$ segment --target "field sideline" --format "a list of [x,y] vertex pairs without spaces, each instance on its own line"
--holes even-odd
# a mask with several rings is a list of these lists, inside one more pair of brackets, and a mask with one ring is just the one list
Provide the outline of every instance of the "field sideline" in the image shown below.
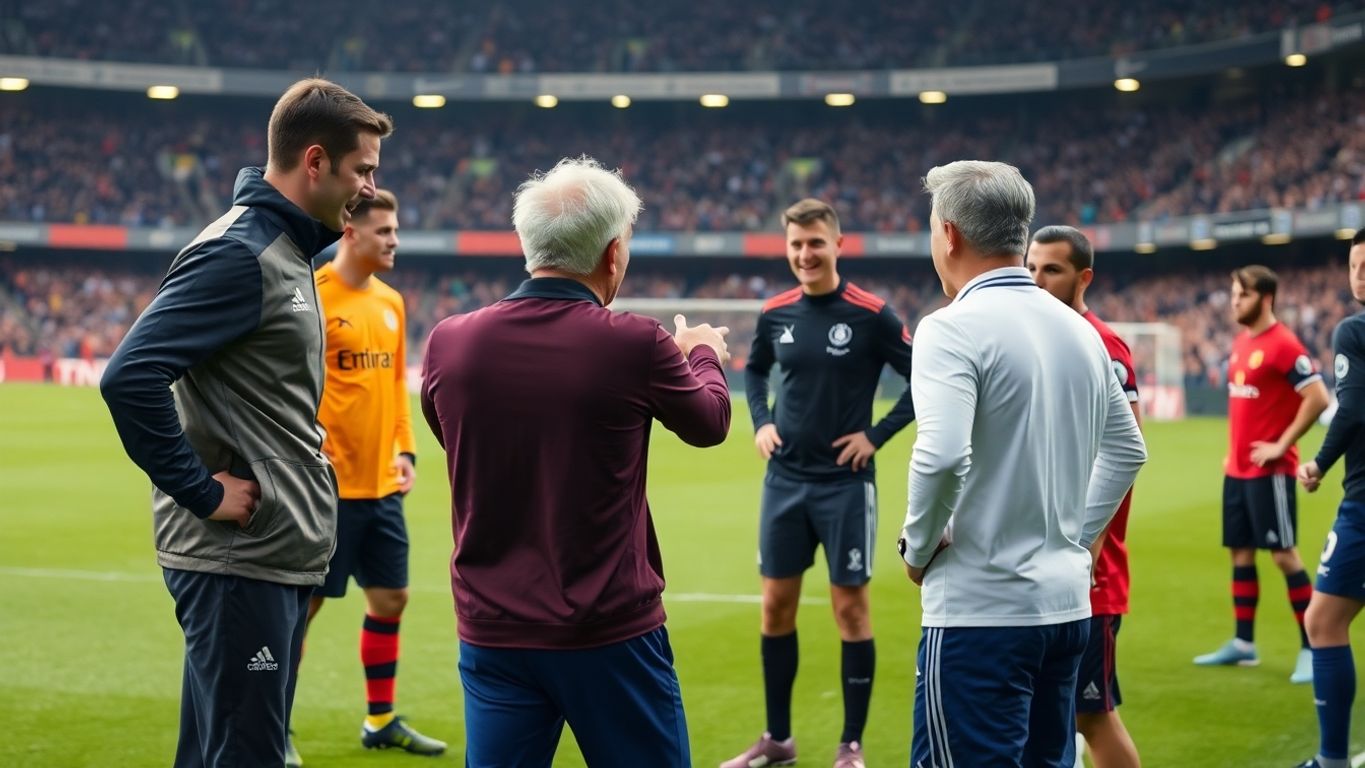
[[[8,729],[0,744],[0,765],[68,768],[169,765],[174,751],[180,685],[181,637],[151,549],[147,480],[126,460],[97,391],[9,384],[0,387],[0,649],[0,715]],[[1232,632],[1227,557],[1218,545],[1224,421],[1199,419],[1146,427],[1152,460],[1138,482],[1130,535],[1134,571],[1133,612],[1119,636],[1122,712],[1148,767],[1283,768],[1312,754],[1318,737],[1310,687],[1288,684],[1298,641],[1281,578],[1267,556],[1261,558],[1262,594],[1257,630],[1263,664],[1251,669],[1196,669],[1189,659],[1222,643]],[[731,438],[721,448],[695,451],[657,427],[651,456],[650,495],[669,581],[665,598],[697,766],[712,766],[742,749],[763,729],[763,711],[757,640],[756,511],[762,465],[753,452],[747,413],[738,401]],[[356,651],[362,604],[355,594],[328,603],[309,636],[295,711],[296,741],[308,767],[462,765],[462,708],[448,574],[450,537],[443,457],[421,424],[419,478],[409,502],[413,595],[404,623],[397,706],[422,731],[452,743],[452,751],[435,763],[400,754],[365,753],[357,737],[364,711],[363,677]],[[913,434],[905,433],[879,453],[881,513],[872,604],[879,663],[865,748],[870,766],[907,766],[919,597],[896,562],[894,542],[905,505],[905,469]],[[829,764],[842,721],[838,677],[838,643],[829,614],[826,577],[818,566],[807,580],[799,625],[802,660],[793,709],[803,766]],[[1299,495],[1302,553],[1311,572],[1341,493],[1339,467],[1319,495]],[[1352,753],[1365,746],[1365,715],[1356,706]],[[583,766],[575,747],[565,746],[555,766]],[[1310,454],[1323,439],[1321,427],[1303,440]]]

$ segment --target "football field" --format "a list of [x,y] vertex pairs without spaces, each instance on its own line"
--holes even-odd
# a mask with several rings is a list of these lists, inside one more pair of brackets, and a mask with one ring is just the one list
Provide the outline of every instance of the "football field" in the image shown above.
[[[148,480],[125,458],[97,391],[29,385],[0,385],[0,587],[0,767],[169,766],[176,742],[182,640],[151,544]],[[1148,767],[1283,768],[1312,754],[1318,737],[1310,687],[1288,684],[1298,641],[1281,576],[1266,555],[1259,561],[1262,585],[1257,627],[1261,667],[1196,669],[1190,659],[1226,641],[1232,629],[1227,556],[1219,545],[1219,500],[1226,425],[1221,420],[1195,419],[1146,427],[1151,460],[1138,481],[1129,535],[1133,566],[1133,609],[1119,637],[1122,713]],[[650,460],[650,499],[664,555],[668,587],[665,596],[696,766],[713,766],[747,746],[763,729],[755,548],[761,463],[754,453],[747,413],[738,402],[731,437],[721,448],[687,448],[657,424]],[[437,764],[463,764],[462,704],[448,572],[451,541],[443,456],[419,423],[419,478],[407,508],[412,547],[412,596],[403,624],[397,707],[419,730],[452,744]],[[865,745],[869,766],[907,766],[920,598],[896,559],[894,543],[905,506],[905,473],[913,429],[896,437],[878,454],[881,521],[875,556],[873,613],[879,663]],[[357,738],[364,711],[363,676],[356,648],[363,605],[353,586],[351,596],[327,604],[309,635],[295,709],[296,742],[309,768],[434,764],[400,753],[365,753]],[[829,612],[827,577],[819,566],[808,573],[799,623],[801,662],[792,711],[803,766],[829,765],[842,723],[838,640]],[[1299,494],[1302,552],[1311,573],[1340,496],[1340,467],[1320,494]],[[567,735],[556,766],[584,765]],[[1365,719],[1358,705],[1353,728],[1353,754],[1365,745]],[[1302,441],[1310,455],[1324,435],[1318,427]]]

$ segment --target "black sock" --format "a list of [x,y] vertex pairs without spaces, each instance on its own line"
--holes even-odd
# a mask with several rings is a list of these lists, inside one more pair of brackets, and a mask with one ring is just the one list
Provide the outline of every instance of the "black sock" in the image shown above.
[[868,713],[875,667],[875,646],[873,638],[864,641],[842,642],[842,677],[844,708],[844,725],[840,741],[844,743],[861,740]]
[[798,650],[797,635],[794,631],[788,635],[776,636],[761,636],[761,651],[764,676],[767,717],[767,729],[773,739],[782,741],[791,737],[790,715],[792,692],[798,665]]
[[1293,612],[1297,622],[1301,637],[1301,648],[1310,648],[1304,624],[1306,611],[1312,595],[1312,582],[1304,569],[1295,573],[1286,575],[1287,588]]
[[1236,625],[1236,637],[1248,643],[1254,642],[1254,622],[1259,594],[1256,565],[1247,566],[1233,566],[1232,587]]

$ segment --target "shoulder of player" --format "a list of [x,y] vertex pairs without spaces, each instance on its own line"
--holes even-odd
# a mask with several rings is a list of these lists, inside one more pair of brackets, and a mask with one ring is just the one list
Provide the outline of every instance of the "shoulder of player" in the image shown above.
[[1365,311],[1346,318],[1339,323],[1339,328],[1357,337],[1365,336]]
[[371,278],[372,289],[376,295],[381,297],[389,303],[397,306],[400,310],[405,302],[400,292],[374,274]]
[[[259,254],[240,238],[229,235],[219,235],[192,242],[180,251],[170,265],[165,279],[167,283],[204,280],[220,283],[223,290],[236,294],[259,292],[264,290]],[[253,282],[243,279],[253,273],[258,279]]]
[[803,294],[800,286],[792,289],[782,292],[771,297],[765,302],[760,313],[765,314],[781,308],[794,305],[800,300]]
[[1096,329],[1110,354],[1116,356],[1118,352],[1131,358],[1131,349],[1124,339],[1092,311],[1082,316]]
[[1273,330],[1275,335],[1269,339],[1269,345],[1265,348],[1268,356],[1277,361],[1277,365],[1285,367],[1301,365],[1300,358],[1307,358],[1307,349],[1297,335],[1282,322],[1279,322]]
[[886,305],[886,301],[872,293],[861,288],[851,282],[847,282],[840,296],[844,302],[874,315],[880,314]]
[[335,268],[330,260],[317,267],[314,271],[314,281],[320,287],[336,280]]

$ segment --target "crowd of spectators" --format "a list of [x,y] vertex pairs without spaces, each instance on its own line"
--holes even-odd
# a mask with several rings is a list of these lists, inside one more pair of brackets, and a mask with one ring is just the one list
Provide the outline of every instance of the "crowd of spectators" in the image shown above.
[[[108,356],[156,289],[161,274],[149,268],[110,268],[83,261],[52,266],[30,259],[0,259],[0,350],[16,355],[96,358]],[[1188,267],[1167,274],[1103,272],[1088,295],[1091,308],[1110,322],[1160,322],[1175,326],[1181,333],[1183,382],[1189,387],[1222,388],[1226,383],[1226,358],[1238,328],[1230,314],[1228,269]],[[444,317],[488,305],[509,294],[524,277],[518,259],[484,260],[479,265],[445,272],[426,265],[404,266],[384,278],[406,296],[410,353],[415,363],[434,324]],[[738,268],[707,269],[703,263],[686,269],[636,260],[621,299],[764,299],[794,284],[783,261],[755,261]],[[1329,380],[1332,370],[1330,332],[1340,320],[1358,309],[1345,287],[1345,268],[1337,263],[1282,267],[1276,314],[1301,338]],[[845,270],[845,276],[888,301],[911,328],[945,301],[928,262],[921,260],[891,265],[863,265]],[[730,325],[734,365],[741,368],[752,338],[756,311],[707,309],[696,313],[692,320]],[[1154,361],[1141,359],[1151,351],[1138,348],[1138,367],[1149,375]],[[668,326],[680,305],[658,313]]]
[[137,0],[116,4],[76,0],[2,0],[6,26],[0,33],[0,53],[82,59],[305,71],[492,72],[615,72],[880,69],[1021,62],[1103,56],[1244,37],[1360,10],[1361,1],[1251,0],[1212,3],[1201,0],[1131,0],[1125,3],[1032,4],[1003,0],[968,0],[948,8],[928,0],[856,4],[840,10],[814,0],[695,0],[661,3],[610,0],[588,3],[557,3],[546,0],[503,0],[491,3],[410,2],[379,4],[340,0],[296,0],[288,4],[290,21],[282,21],[278,3],[268,0]]
[[[911,107],[881,104],[862,112],[845,113],[809,105],[792,120],[790,107],[691,112],[682,120],[683,105],[604,115],[586,109],[542,110],[522,105],[436,113],[408,109],[398,115],[398,130],[384,145],[379,181],[399,195],[403,226],[412,229],[506,230],[514,189],[533,169],[547,170],[559,157],[587,153],[621,169],[646,203],[637,231],[747,231],[771,229],[789,202],[809,194],[834,204],[848,231],[903,232],[920,230],[929,212],[918,180],[931,166],[966,157],[996,158],[1018,165],[1037,191],[1039,221],[1080,225],[1278,206],[1308,209],[1365,197],[1365,89],[1298,88],[1282,83],[1239,101],[1222,104],[1175,102],[1133,106],[1117,94],[1099,103],[1092,96],[961,104],[928,117]],[[0,112],[0,221],[203,226],[227,207],[238,167],[263,164],[266,102],[228,105],[147,104],[116,114],[113,106],[33,99]]]

